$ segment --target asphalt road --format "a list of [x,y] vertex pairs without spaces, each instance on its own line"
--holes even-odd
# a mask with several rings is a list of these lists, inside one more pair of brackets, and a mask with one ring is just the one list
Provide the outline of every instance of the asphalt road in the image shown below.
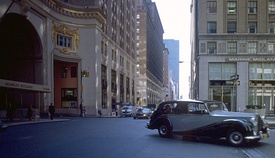
[[[149,130],[145,128],[145,125],[148,120],[135,120],[132,118],[71,118],[69,121],[33,124],[15,126],[9,127],[7,131],[3,133],[0,133],[0,158],[32,158],[36,157],[43,158],[79,158],[77,157],[86,158],[130,158],[128,157],[135,158],[186,158],[184,157],[203,158],[207,157],[218,158],[222,157],[225,158],[242,158],[246,157],[241,148],[237,148],[229,146],[223,141],[190,141],[178,136],[174,136],[173,138],[160,138],[158,134],[157,130]],[[263,144],[268,146],[268,143]]]

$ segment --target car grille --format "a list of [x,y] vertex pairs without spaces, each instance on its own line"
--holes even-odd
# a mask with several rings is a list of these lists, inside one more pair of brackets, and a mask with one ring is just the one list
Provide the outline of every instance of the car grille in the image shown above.
[[258,116],[255,118],[257,121],[257,126],[253,128],[255,132],[256,134],[257,132],[257,136],[258,135],[260,131],[262,126],[262,122],[260,116]]

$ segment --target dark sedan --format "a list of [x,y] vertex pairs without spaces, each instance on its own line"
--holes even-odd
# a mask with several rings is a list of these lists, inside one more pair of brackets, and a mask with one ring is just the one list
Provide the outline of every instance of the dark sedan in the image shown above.
[[140,109],[137,109],[135,113],[134,112],[133,117],[134,119],[139,118],[140,119],[141,118],[145,118],[146,119],[150,118],[151,114],[151,110],[148,108],[142,108],[144,109],[138,108]]
[[233,112],[229,112],[223,102],[215,101],[186,100],[180,100],[178,101],[168,101],[161,103],[151,117],[151,120],[148,122],[146,127],[149,129],[158,129],[158,132],[161,137],[169,137],[172,133],[179,134],[184,136],[209,138],[216,139],[220,139],[225,138],[230,145],[235,146],[240,146],[244,145],[248,142],[258,142],[259,140],[268,138],[270,136],[270,132],[268,126],[264,121],[258,114],[250,113]]

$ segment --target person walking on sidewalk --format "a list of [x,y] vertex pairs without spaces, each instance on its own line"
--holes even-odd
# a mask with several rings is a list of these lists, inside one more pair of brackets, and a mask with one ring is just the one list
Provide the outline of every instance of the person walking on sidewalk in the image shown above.
[[29,106],[27,112],[27,117],[29,120],[30,122],[32,120],[33,116],[33,109],[32,104],[29,104]]
[[83,116],[83,105],[81,101],[79,108],[80,108],[80,116]]
[[49,107],[49,109],[50,119],[53,120],[53,116],[55,112],[55,109],[52,103],[51,103]]
[[98,111],[98,113],[101,118],[102,115],[101,108],[99,106]]

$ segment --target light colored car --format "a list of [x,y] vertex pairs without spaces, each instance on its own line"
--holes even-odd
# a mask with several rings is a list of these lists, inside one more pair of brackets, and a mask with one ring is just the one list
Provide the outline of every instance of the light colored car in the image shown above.
[[123,116],[125,117],[132,116],[133,110],[133,106],[123,106],[121,110],[122,117]]
[[268,138],[270,135],[270,131],[266,122],[257,114],[251,113],[233,112],[229,112],[223,102],[215,101],[186,100],[179,100],[177,101],[170,101],[162,102],[152,116],[146,127],[149,129],[158,129],[158,132],[161,137],[169,137],[172,133],[176,134],[180,134],[184,136],[188,136],[197,138],[201,137],[204,138],[221,139],[225,138],[230,145],[235,146],[242,146],[249,142],[258,142],[259,140]]

